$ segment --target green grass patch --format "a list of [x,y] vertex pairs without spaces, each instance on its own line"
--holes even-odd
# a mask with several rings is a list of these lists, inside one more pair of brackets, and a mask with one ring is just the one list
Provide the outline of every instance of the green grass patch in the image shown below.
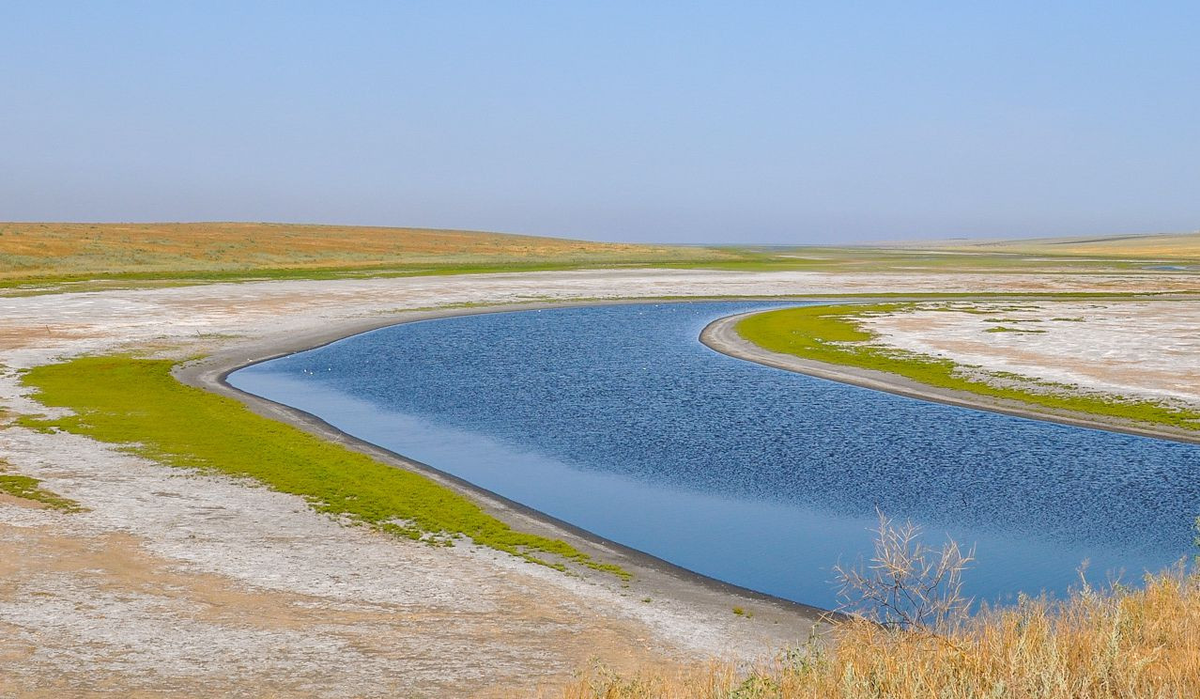
[[41,488],[39,480],[33,477],[4,473],[3,469],[4,463],[0,461],[0,493],[14,497],[42,504],[49,508],[66,512],[77,512],[83,509],[78,503]]
[[[1068,411],[1191,430],[1200,430],[1200,411],[1145,400],[1129,399],[1113,395],[1081,394],[1072,386],[1027,380],[1028,389],[1007,385],[994,385],[986,380],[988,375],[1012,381],[1011,375],[968,373],[952,361],[887,347],[877,342],[875,335],[860,326],[859,320],[874,314],[903,312],[917,306],[910,303],[887,303],[883,304],[817,305],[763,312],[746,317],[737,324],[736,330],[743,338],[768,350],[823,362],[892,373],[927,385],[1002,399],[1019,401],[1057,411]],[[1042,332],[1028,330],[991,328],[990,332]]]
[[563,571],[568,561],[625,578],[630,575],[616,565],[598,562],[564,542],[514,530],[466,498],[420,474],[389,466],[364,455],[325,441],[292,426],[256,415],[238,401],[178,383],[171,373],[173,362],[124,356],[84,357],[64,363],[36,367],[23,375],[22,382],[36,390],[36,398],[46,406],[69,408],[76,414],[66,418],[31,421],[30,427],[55,428],[124,446],[125,450],[168,465],[252,479],[280,492],[301,496],[317,511],[403,537],[447,546],[460,537]]
[[1016,328],[1004,326],[996,326],[985,329],[984,332],[991,333],[1014,333],[1035,334],[1043,333],[1047,332],[1043,330]]
[[195,270],[128,272],[103,272],[79,274],[61,274],[19,278],[0,279],[0,289],[10,289],[9,295],[37,295],[66,292],[134,288],[149,286],[175,286],[262,281],[312,281],[346,279],[388,278],[553,271],[570,271],[582,269],[614,267],[644,267],[648,265],[633,263],[585,263],[563,262],[553,263],[383,265],[379,266],[308,268],[274,268],[223,270]]

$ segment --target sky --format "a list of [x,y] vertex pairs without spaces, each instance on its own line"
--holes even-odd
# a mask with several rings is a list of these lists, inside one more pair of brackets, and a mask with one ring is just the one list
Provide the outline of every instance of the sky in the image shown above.
[[0,0],[0,221],[277,221],[476,229],[606,240],[709,243],[838,243],[906,239],[1091,235],[1200,229],[1200,2],[1061,1],[949,2],[483,2],[23,2]]

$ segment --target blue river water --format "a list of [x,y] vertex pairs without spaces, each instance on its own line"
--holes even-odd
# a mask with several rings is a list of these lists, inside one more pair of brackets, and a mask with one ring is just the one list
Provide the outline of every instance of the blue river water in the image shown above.
[[976,549],[977,561],[966,574],[966,592],[989,603],[1010,600],[1019,592],[1060,594],[1077,581],[1084,561],[1093,584],[1117,575],[1128,583],[1192,554],[1192,524],[1200,510],[1200,446],[1053,424],[915,400],[769,368],[716,353],[697,341],[701,328],[718,317],[780,303],[706,302],[583,307],[465,316],[393,326],[237,371],[228,378],[235,387],[315,414],[338,428],[615,541],[721,580],[805,603],[832,608],[836,603],[831,566],[869,556],[876,510],[923,525],[927,542],[938,546],[947,536]]

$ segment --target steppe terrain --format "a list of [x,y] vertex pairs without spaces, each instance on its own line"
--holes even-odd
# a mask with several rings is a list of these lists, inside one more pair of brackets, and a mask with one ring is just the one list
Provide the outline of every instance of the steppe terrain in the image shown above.
[[[1196,367],[1179,364],[1196,353],[1200,278],[1186,270],[1150,270],[1117,262],[991,263],[913,263],[907,254],[883,264],[884,253],[852,251],[815,269],[771,254],[770,261],[743,252],[739,269],[726,269],[720,252],[697,252],[699,269],[648,267],[453,275],[221,282],[189,267],[190,283],[89,291],[104,274],[73,276],[91,260],[58,262],[25,266],[60,243],[47,236],[21,252],[18,265],[0,268],[12,281],[0,308],[0,472],[38,478],[42,489],[79,504],[81,512],[65,512],[27,499],[0,495],[0,695],[50,696],[90,691],[121,696],[205,693],[218,686],[225,695],[522,696],[561,684],[595,659],[619,670],[676,666],[722,657],[741,662],[769,659],[783,643],[807,636],[802,614],[742,616],[695,607],[674,587],[648,601],[616,579],[571,576],[467,543],[438,549],[336,522],[311,510],[302,499],[220,476],[171,468],[78,435],[18,426],[19,417],[48,413],[19,381],[22,370],[82,355],[127,352],[183,360],[316,332],[341,323],[385,322],[413,309],[632,298],[1026,293],[1031,294],[1172,294],[1173,300],[1072,299],[1022,302],[1019,322],[1048,326],[1045,334],[993,333],[981,338],[977,315],[942,311],[871,320],[890,343],[1018,372],[1114,390],[1196,400]],[[320,258],[311,269],[345,269],[350,257]],[[626,263],[645,251],[611,251]],[[1052,322],[1046,316],[1085,317],[1085,322]],[[6,223],[0,249],[15,237]],[[374,253],[352,264],[380,262]],[[747,602],[731,592],[729,607]]]
[[1190,261],[1195,262],[1200,261],[1200,234],[1194,231],[1186,233],[1088,237],[1043,238],[1037,239],[980,241],[940,241],[932,243],[910,245],[919,248],[956,251],[975,254],[988,253],[1001,253],[1015,255],[1050,255],[1058,257],[1098,258],[1103,259],[1130,258],[1137,260],[1157,259],[1169,264]]
[[319,271],[329,275],[357,275],[382,272],[407,273],[482,267],[568,267],[589,264],[613,264],[671,260],[718,259],[732,256],[708,249],[593,242],[483,232],[405,228],[239,223],[92,224],[63,223],[0,223],[0,280],[86,280],[101,277],[136,279],[189,276],[202,279],[309,276]]

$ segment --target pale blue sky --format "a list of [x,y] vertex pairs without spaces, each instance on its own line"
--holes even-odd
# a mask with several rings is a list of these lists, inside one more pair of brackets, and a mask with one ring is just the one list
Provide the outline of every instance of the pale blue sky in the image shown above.
[[1200,2],[678,2],[277,2],[0,2],[0,220],[262,220],[472,228],[599,239],[698,242],[844,242],[915,237],[1065,235],[1191,230],[1200,227]]

